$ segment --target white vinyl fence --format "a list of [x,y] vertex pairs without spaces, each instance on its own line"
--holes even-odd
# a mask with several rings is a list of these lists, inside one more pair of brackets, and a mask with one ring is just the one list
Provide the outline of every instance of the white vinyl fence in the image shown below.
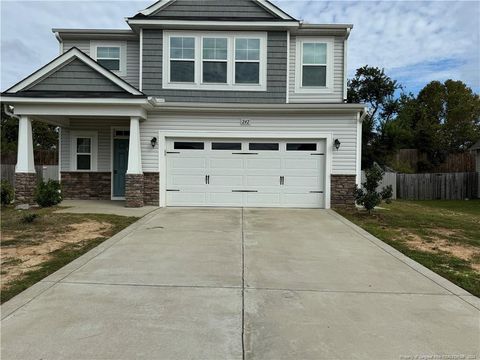
[[[35,168],[38,179],[46,181],[50,179],[58,181],[59,179],[59,170],[58,165],[36,165]],[[15,175],[15,165],[11,164],[0,164],[0,176],[2,180],[7,180],[14,187]]]
[[[397,196],[397,173],[393,172],[385,172],[384,176],[377,189],[377,191],[381,191],[383,187],[385,187],[389,185],[391,185],[393,190],[392,193],[392,199],[396,200]],[[363,184],[366,180],[365,173],[366,172],[362,170],[361,175],[361,181]]]

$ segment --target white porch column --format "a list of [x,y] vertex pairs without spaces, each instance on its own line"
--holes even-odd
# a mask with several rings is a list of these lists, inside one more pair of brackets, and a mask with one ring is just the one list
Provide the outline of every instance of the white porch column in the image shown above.
[[18,145],[17,158],[16,173],[35,173],[33,148],[32,125],[31,120],[26,116],[22,115],[19,120]]
[[140,117],[131,117],[130,122],[130,129],[129,146],[128,161],[127,174],[143,174],[142,164],[141,157],[140,129]]

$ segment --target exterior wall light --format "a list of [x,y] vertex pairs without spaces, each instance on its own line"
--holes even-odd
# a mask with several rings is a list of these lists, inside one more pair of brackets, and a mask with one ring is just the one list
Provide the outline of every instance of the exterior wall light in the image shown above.
[[340,139],[335,139],[334,142],[334,146],[336,149],[338,151],[340,147],[341,143],[339,140]]
[[154,136],[151,140],[151,144],[152,148],[155,148],[155,146],[157,142],[157,138],[155,137]]

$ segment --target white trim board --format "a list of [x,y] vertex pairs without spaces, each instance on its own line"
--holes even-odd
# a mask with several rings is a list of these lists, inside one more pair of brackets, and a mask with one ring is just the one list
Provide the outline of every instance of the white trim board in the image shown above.
[[159,188],[159,207],[166,207],[166,188],[167,176],[166,172],[167,168],[166,161],[166,138],[223,138],[236,139],[240,138],[249,139],[317,139],[325,139],[326,143],[325,187],[325,208],[329,210],[331,201],[331,181],[332,167],[333,145],[333,137],[332,133],[326,132],[303,132],[281,131],[274,132],[268,131],[202,131],[172,130],[160,130],[158,134],[158,139],[159,171],[160,175]]
[[73,47],[70,50],[56,58],[48,64],[41,68],[6,91],[6,93],[15,93],[35,84],[41,81],[56,70],[77,58],[124,90],[133,95],[142,95],[144,94],[123,80],[110,71],[104,68],[91,58],[77,48]]

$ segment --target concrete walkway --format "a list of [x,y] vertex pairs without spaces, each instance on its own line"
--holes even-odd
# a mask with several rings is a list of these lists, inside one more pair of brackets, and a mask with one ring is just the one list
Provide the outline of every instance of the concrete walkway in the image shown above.
[[480,357],[480,305],[478,299],[407,258],[331,211],[314,210],[252,209],[181,209],[169,208],[155,211],[90,252],[2,306],[2,359],[260,359],[264,360],[295,359],[380,359],[453,358],[457,356],[474,359]]
[[93,214],[108,214],[124,216],[142,217],[159,208],[155,206],[146,206],[138,208],[125,208],[125,201],[97,200],[64,200],[60,205],[63,209],[55,211],[59,213],[77,213],[84,214],[88,213]]

